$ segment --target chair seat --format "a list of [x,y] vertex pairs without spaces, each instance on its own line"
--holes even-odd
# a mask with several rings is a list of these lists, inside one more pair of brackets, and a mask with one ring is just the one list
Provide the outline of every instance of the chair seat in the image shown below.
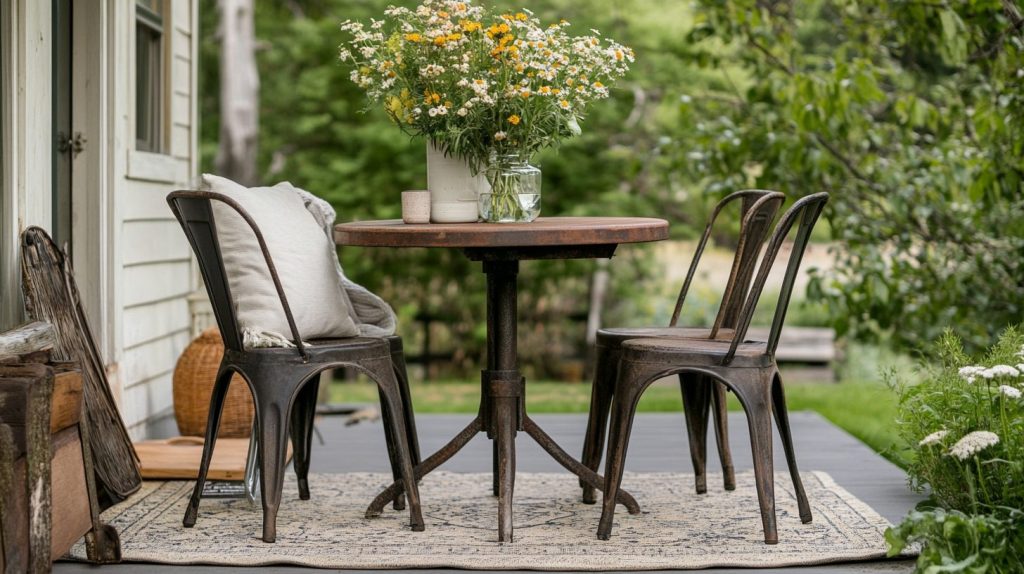
[[[609,328],[599,329],[597,333],[597,346],[613,347],[620,346],[624,341],[632,339],[649,338],[708,339],[712,328],[704,327],[634,327],[632,328]],[[716,339],[731,341],[735,330],[723,328],[718,331]]]
[[[621,345],[625,360],[644,362],[665,362],[681,365],[708,366],[722,366],[722,362],[727,354],[731,345],[731,340],[685,339],[681,338],[658,337],[654,338],[641,338],[624,341]],[[743,368],[759,368],[770,367],[773,363],[772,358],[767,353],[767,342],[748,340],[740,344],[729,366]]]
[[[309,357],[308,363],[330,363],[342,361],[390,357],[391,349],[388,338],[372,337],[351,337],[347,338],[338,338],[316,339],[305,341],[306,350]],[[251,348],[242,353],[226,350],[226,355],[233,359],[248,362],[269,360],[278,361],[303,362],[296,348],[269,347],[267,348]]]

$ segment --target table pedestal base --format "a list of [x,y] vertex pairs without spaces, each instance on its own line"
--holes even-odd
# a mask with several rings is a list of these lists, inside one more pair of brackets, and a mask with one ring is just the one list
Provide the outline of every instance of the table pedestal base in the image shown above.
[[[487,276],[487,369],[481,373],[481,407],[476,418],[447,444],[414,468],[415,478],[419,480],[449,459],[466,445],[477,433],[484,432],[494,441],[493,474],[493,490],[498,499],[498,537],[500,542],[511,542],[513,537],[512,503],[515,478],[515,439],[518,431],[524,431],[558,462],[582,481],[598,490],[604,490],[603,478],[569,455],[525,413],[525,381],[517,369],[517,288],[518,260],[516,254],[508,257],[495,257],[483,261],[483,269]],[[366,511],[366,517],[379,516],[386,504],[403,492],[403,486],[396,481],[375,498]],[[625,505],[631,515],[639,513],[639,506],[628,492],[620,490],[616,501]]]

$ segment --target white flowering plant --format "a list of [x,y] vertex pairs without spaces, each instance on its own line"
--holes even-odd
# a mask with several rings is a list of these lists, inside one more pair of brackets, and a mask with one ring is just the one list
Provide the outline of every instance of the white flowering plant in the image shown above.
[[925,365],[923,375],[918,382],[893,381],[900,396],[899,425],[903,436],[915,451],[908,470],[912,486],[921,491],[930,488],[931,495],[924,505],[887,533],[891,553],[897,553],[910,543],[922,544],[917,570],[923,572],[934,566],[963,565],[942,572],[1024,572],[1024,333],[1018,328],[1008,328],[984,356],[972,359],[965,353],[961,341],[948,331],[936,345],[937,364]]
[[399,128],[413,136],[425,136],[443,151],[467,161],[475,172],[484,171],[493,157],[529,160],[536,151],[580,133],[580,122],[589,103],[609,97],[611,84],[624,75],[635,58],[632,50],[591,30],[591,34],[576,36],[569,33],[570,24],[564,20],[544,26],[529,10],[505,11],[473,4],[467,0],[424,0],[414,9],[392,6],[385,10],[383,20],[372,20],[369,25],[346,20],[340,28],[349,35],[339,54],[342,61],[352,65],[351,80],[365,90],[371,102],[381,103]]

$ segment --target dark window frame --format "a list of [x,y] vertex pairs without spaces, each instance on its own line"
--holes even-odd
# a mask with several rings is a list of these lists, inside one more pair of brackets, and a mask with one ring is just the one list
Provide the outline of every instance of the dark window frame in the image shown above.
[[[136,13],[135,26],[136,37],[135,42],[135,141],[137,150],[162,154],[165,150],[165,130],[167,103],[165,82],[167,69],[165,21],[164,15],[159,11],[155,11],[142,1],[137,0],[135,4]],[[164,9],[161,2],[158,9]]]

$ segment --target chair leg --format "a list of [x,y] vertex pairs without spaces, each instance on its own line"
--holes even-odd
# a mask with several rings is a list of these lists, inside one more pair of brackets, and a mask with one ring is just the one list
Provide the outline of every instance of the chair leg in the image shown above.
[[812,519],[812,512],[802,482],[797,465],[789,421],[783,386],[780,376],[777,374],[773,377],[772,392],[773,410],[783,446],[798,502],[799,512],[802,523],[810,523]]
[[680,374],[679,379],[684,407],[684,412],[690,452],[695,478],[695,486],[697,494],[703,494],[707,492],[706,473],[706,441],[709,418],[709,411],[711,399],[711,387],[714,383],[703,376],[695,375]]
[[183,519],[183,526],[189,528],[195,525],[197,518],[199,506],[212,457],[219,428],[223,407],[233,372],[222,368],[216,380],[212,390],[201,463],[195,485]]
[[727,387],[720,383],[714,381],[713,386],[712,401],[716,435],[716,444],[723,472],[724,489],[728,491],[735,490],[735,473],[729,441],[728,424]]
[[[378,391],[380,402],[381,413],[384,426],[385,441],[393,477],[395,481],[401,480],[402,475],[400,459],[398,455],[398,446],[393,433],[394,425],[392,420],[395,415],[389,407],[383,388],[378,387]],[[393,509],[400,511],[405,509],[405,500],[404,493],[399,492],[395,497],[392,502]]]
[[274,396],[268,393],[261,393],[262,397],[257,399],[258,404],[257,415],[259,429],[261,486],[263,513],[263,542],[273,543],[276,538],[276,520],[281,500],[286,459],[290,412],[291,405],[287,404],[287,400]]
[[625,458],[638,399],[644,387],[645,372],[641,364],[626,361],[620,363],[618,380],[612,407],[612,414],[609,432],[605,474],[605,484],[602,503],[602,512],[597,533],[600,540],[608,540],[611,534],[616,503],[624,471]]
[[422,462],[421,454],[415,422],[414,410],[409,385],[409,381],[404,354],[401,344],[401,339],[396,338],[388,339],[391,346],[391,357],[403,405],[406,434],[412,460],[414,467]]
[[410,523],[413,531],[424,531],[419,493],[405,427],[405,416],[398,382],[390,359],[375,359],[358,362],[378,384],[382,397],[382,405],[392,416],[388,417],[390,430],[394,443],[410,513]]
[[752,450],[756,485],[763,527],[765,544],[774,544],[778,543],[774,491],[774,475],[772,434],[771,393],[770,380],[765,380],[764,373],[752,369],[735,369],[743,373],[731,373],[730,380],[746,411]]
[[319,383],[314,380],[307,383],[301,390],[295,402],[291,416],[290,430],[294,453],[293,464],[297,479],[300,500],[308,500],[310,496],[308,481],[312,444],[312,437]]
[[[613,398],[617,359],[612,352],[602,347],[597,347],[596,363],[588,421],[581,460],[582,464],[596,473],[599,468],[604,447],[607,424]],[[582,489],[582,501],[586,504],[596,504],[596,489],[581,480],[580,485]]]

